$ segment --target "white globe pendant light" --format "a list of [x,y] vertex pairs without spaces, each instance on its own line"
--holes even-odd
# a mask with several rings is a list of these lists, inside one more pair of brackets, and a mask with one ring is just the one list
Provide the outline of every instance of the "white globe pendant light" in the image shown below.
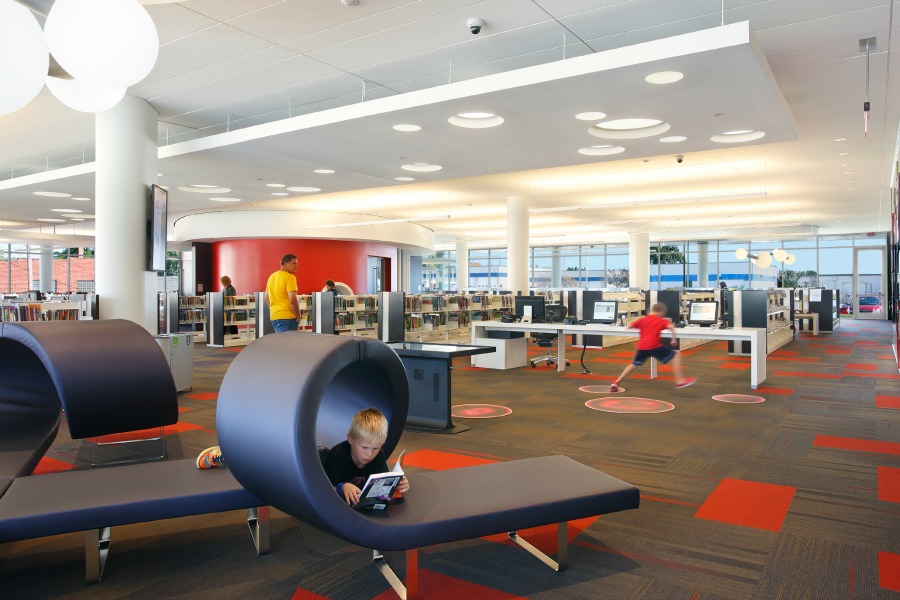
[[55,0],[45,22],[44,33],[48,47],[59,64],[77,80],[96,87],[125,88],[142,80],[149,74],[155,64],[159,49],[159,40],[153,21],[137,0]]
[[11,113],[28,104],[40,91],[47,76],[49,64],[49,57],[42,30],[31,11],[11,0],[0,0],[0,115]]
[[47,86],[54,96],[70,108],[78,111],[92,113],[100,112],[110,109],[120,102],[125,94],[125,88],[101,88],[87,84],[76,79],[68,80],[50,76],[46,78]]

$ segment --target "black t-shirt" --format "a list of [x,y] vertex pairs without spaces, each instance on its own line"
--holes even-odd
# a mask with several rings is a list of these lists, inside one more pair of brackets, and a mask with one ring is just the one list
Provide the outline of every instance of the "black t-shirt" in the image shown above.
[[387,464],[386,457],[383,450],[380,450],[376,457],[362,468],[357,468],[352,459],[350,443],[345,440],[332,448],[324,460],[323,465],[327,475],[332,485],[336,486],[340,483],[351,483],[361,489],[370,475],[389,471]]

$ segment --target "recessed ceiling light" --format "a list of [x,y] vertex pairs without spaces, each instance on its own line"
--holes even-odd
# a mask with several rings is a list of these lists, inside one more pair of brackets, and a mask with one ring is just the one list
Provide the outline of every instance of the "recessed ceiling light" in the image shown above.
[[853,191],[857,188],[848,188],[847,187],[848,191]]
[[401,166],[402,169],[415,172],[431,172],[441,170],[443,166],[439,165],[426,163],[414,163],[410,164],[406,164]]
[[842,152],[837,154],[839,156],[845,156],[850,154],[850,152]]
[[46,222],[51,222],[56,223],[65,222],[65,219],[53,218],[38,218],[37,221]]
[[190,187],[201,188],[214,188],[219,186],[207,184],[190,184]]
[[71,196],[71,194],[58,192],[42,191],[37,191],[32,194],[42,196],[48,197],[67,198]]
[[578,153],[585,155],[596,156],[600,156],[617,154],[625,151],[625,148],[621,146],[607,145],[599,145],[595,146],[592,146],[579,149]]
[[845,180],[845,183],[855,183],[855,180]]
[[840,138],[836,138],[832,140],[835,142],[842,142],[847,140],[847,138],[841,137]]
[[309,186],[294,186],[286,188],[288,191],[295,192],[312,193],[321,191],[321,188]]
[[854,165],[854,163],[846,163],[841,165],[843,167],[849,167]]
[[404,181],[402,182],[414,181],[414,178],[410,177],[404,177],[403,176],[394,178],[396,181]]
[[668,136],[659,139],[660,142],[667,143],[673,143],[685,141],[687,138],[684,136]]
[[593,125],[588,131],[591,135],[607,139],[635,139],[649,137],[663,133],[670,129],[670,124],[656,119],[638,118],[629,118],[606,121]]
[[72,218],[69,220],[74,221],[83,221],[86,219],[82,218]]
[[470,112],[468,113],[460,113],[455,116],[449,118],[447,121],[456,126],[466,128],[489,128],[498,126],[504,122],[503,118],[492,113],[480,112]]
[[195,193],[212,194],[224,194],[230,192],[230,188],[212,186],[208,185],[189,185],[185,186],[178,186],[178,190]]
[[287,186],[284,184],[274,183],[270,183],[265,185],[268,187],[277,188],[283,188]]
[[82,213],[83,211],[75,209],[61,208],[55,208],[50,210],[53,212],[64,213]]
[[317,169],[313,172],[320,174],[331,174],[335,173],[335,171],[330,169]]
[[421,130],[421,126],[413,124],[398,124],[393,126],[393,129],[400,132],[415,132]]
[[210,198],[210,200],[218,202],[239,202],[242,200],[238,198],[222,197],[213,197],[215,198]]
[[90,201],[90,198],[84,197],[72,197],[71,200],[78,201]]
[[600,112],[583,112],[576,115],[575,116],[576,119],[586,121],[599,121],[607,117],[606,113]]
[[289,196],[289,194],[284,192],[276,192],[271,194],[274,196]]
[[685,76],[681,73],[676,71],[663,71],[651,74],[644,78],[646,82],[653,84],[670,84],[681,80]]
[[157,173],[158,178],[159,177],[161,177],[164,175],[161,173]]
[[759,139],[765,136],[765,132],[748,130],[727,131],[713,136],[709,140],[720,143],[736,143],[752,141]]

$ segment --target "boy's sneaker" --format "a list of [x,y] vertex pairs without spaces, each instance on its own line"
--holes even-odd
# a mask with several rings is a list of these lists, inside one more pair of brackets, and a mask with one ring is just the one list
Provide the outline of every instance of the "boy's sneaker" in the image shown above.
[[615,382],[610,385],[610,393],[615,393],[619,391],[619,387],[617,383]]
[[685,388],[690,386],[697,382],[697,378],[693,377],[692,377],[684,379],[681,383],[680,383],[676,385],[676,388],[679,389]]
[[219,446],[213,446],[201,452],[197,458],[196,462],[196,466],[201,469],[207,469],[216,467],[224,463],[224,459],[221,450]]

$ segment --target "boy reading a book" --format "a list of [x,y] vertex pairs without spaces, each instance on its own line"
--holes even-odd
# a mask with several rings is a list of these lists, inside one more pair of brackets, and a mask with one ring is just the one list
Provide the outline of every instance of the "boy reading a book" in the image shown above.
[[[351,507],[359,502],[360,492],[369,475],[381,473],[389,471],[385,455],[381,448],[387,437],[388,423],[386,418],[378,409],[370,408],[356,413],[352,419],[346,440],[333,447],[323,461],[323,465],[331,483],[339,494]],[[402,494],[409,490],[409,483],[404,475],[397,489]]]

